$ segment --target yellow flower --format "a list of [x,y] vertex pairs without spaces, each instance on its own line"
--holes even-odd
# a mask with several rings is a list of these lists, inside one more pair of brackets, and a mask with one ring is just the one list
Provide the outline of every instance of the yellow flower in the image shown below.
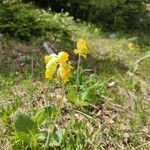
[[57,59],[58,58],[54,57],[47,63],[46,67],[45,76],[47,79],[52,79],[53,76],[56,70],[57,66]]
[[49,69],[53,66],[57,65],[58,60],[57,57],[54,57],[50,59],[46,66],[46,69]]
[[74,51],[75,54],[78,54],[86,58],[88,53],[89,53],[89,51],[87,47],[86,41],[83,39],[79,39],[77,42],[77,47]]
[[50,57],[51,56],[48,55],[44,56],[45,65],[46,64],[47,64],[50,59]]
[[50,55],[46,55],[44,58],[45,64],[46,64],[54,57],[56,57],[56,54],[52,54]]
[[[67,62],[69,58],[69,57],[68,53],[64,52],[60,52],[58,55],[58,56],[54,54],[48,55],[50,56],[45,56],[45,61],[46,65],[45,76],[46,78],[51,80],[56,71],[56,68],[57,70],[57,79],[62,79],[65,84],[68,80],[69,82],[69,78],[71,73],[71,68],[72,68],[70,64],[68,63]],[[58,70],[57,67],[59,64],[59,66]]]
[[69,82],[69,78],[71,74],[71,70],[72,68],[70,64],[68,63],[65,63],[61,64],[57,71],[59,72],[57,72],[59,79],[61,76],[61,78],[64,82],[65,84],[68,80]]
[[131,50],[135,49],[134,48],[134,44],[131,42],[128,43],[128,48]]
[[53,71],[52,73],[51,69],[46,69],[45,72],[45,77],[48,79],[52,79],[53,75]]
[[64,63],[68,61],[69,57],[68,53],[64,52],[60,52],[58,55],[58,62],[60,63]]

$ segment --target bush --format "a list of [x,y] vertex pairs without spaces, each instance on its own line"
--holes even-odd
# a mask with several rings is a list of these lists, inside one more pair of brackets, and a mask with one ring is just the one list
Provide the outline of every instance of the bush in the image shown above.
[[[143,25],[142,18],[145,17],[146,13],[146,6],[145,4],[150,1],[148,0],[81,0],[53,0],[31,0],[32,2],[33,1],[37,4],[44,7],[49,7],[49,6],[55,11],[61,11],[63,8],[65,11],[69,11],[71,15],[72,15],[76,18],[80,18],[81,19],[99,24],[103,24],[104,28],[115,30],[116,29],[126,29],[124,30],[131,29],[138,29],[142,27]],[[28,1],[30,1],[29,0],[25,0]]]
[[53,36],[69,36],[68,31],[66,27],[68,24],[66,16],[61,14],[58,14],[50,12],[49,13],[43,10],[35,8],[34,6],[30,4],[14,3],[12,4],[8,2],[9,3],[1,4],[0,5],[0,32],[3,33],[7,33],[12,36],[15,37],[16,37],[22,40],[28,40],[33,36],[42,36],[47,34],[52,33]]

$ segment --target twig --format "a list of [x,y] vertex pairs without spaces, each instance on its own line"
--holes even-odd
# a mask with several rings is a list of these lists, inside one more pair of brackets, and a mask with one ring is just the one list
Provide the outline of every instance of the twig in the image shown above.
[[74,110],[74,111],[83,115],[88,118],[93,120],[93,119],[90,115],[86,114],[85,113],[78,110]]

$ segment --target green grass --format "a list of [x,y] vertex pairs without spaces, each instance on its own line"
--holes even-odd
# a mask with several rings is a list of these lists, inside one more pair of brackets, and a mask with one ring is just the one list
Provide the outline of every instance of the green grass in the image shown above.
[[[135,66],[135,62],[149,53],[150,46],[148,42],[150,38],[148,35],[135,33],[127,34],[116,33],[116,38],[110,38],[110,33],[104,33],[93,25],[82,23],[77,23],[73,22],[70,31],[72,39],[59,38],[53,42],[59,50],[69,49],[70,54],[73,50],[75,40],[81,37],[86,39],[92,56],[82,61],[82,67],[87,69],[80,77],[80,91],[74,92],[75,77],[74,74],[66,87],[65,98],[65,104],[61,110],[58,109],[61,95],[61,85],[57,81],[49,82],[44,78],[44,68],[43,57],[45,53],[41,48],[42,42],[46,40],[44,37],[33,39],[29,42],[25,43],[5,36],[2,42],[3,48],[3,59],[0,70],[0,129],[0,148],[3,149],[25,149],[29,148],[28,140],[20,142],[14,131],[14,113],[18,110],[32,116],[32,119],[37,118],[39,112],[46,108],[49,114],[40,125],[40,136],[38,133],[38,148],[43,149],[48,135],[47,130],[50,134],[50,143],[51,149],[77,150],[92,149],[90,150],[117,149],[150,149],[149,122],[150,124],[150,78],[149,73],[150,63],[150,58],[146,58],[138,63],[138,67]],[[20,55],[29,55],[31,59],[29,62],[24,62],[22,67],[19,60]],[[129,40],[133,42],[135,46],[133,50],[128,49]],[[131,37],[138,36],[137,40],[132,41]]]

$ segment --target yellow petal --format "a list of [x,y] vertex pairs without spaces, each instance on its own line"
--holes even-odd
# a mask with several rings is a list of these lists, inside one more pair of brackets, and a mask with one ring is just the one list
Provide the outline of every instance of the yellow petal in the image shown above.
[[131,50],[135,49],[134,48],[134,44],[131,42],[128,43],[128,48]]
[[48,55],[44,56],[45,65],[46,64],[47,64],[50,59],[50,57],[51,56]]
[[84,39],[79,39],[77,42],[77,49],[74,50],[75,55],[76,54],[79,54],[84,57],[86,58],[86,56],[89,52],[86,42]]
[[64,52],[60,52],[58,55],[58,62],[60,63],[64,63],[68,61],[69,57],[68,53]]
[[50,69],[46,69],[45,72],[45,76],[46,78],[51,80],[53,76],[53,75]]
[[53,58],[47,63],[46,68],[46,69],[50,69],[52,66],[56,66],[57,64],[57,58],[55,57]]
[[74,53],[77,54],[80,52],[76,49],[74,49]]
[[70,64],[68,63],[63,63],[65,64],[61,64],[60,69],[60,73],[61,77],[65,84],[67,81],[69,81],[69,78],[71,74],[71,70],[72,68]]
[[58,56],[56,54],[52,54],[50,55],[46,55],[44,58],[45,64],[46,64],[53,58]]

